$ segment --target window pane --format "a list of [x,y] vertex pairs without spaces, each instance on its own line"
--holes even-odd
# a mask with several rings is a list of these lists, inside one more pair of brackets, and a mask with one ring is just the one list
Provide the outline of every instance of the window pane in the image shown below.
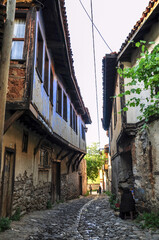
[[42,78],[42,70],[43,56],[43,41],[41,33],[39,27],[38,29],[38,35],[37,50],[37,66],[38,72]]
[[44,87],[47,94],[48,94],[48,76],[49,66],[49,62],[46,50],[45,53],[45,62],[44,77]]
[[50,71],[50,100],[53,104],[53,74],[51,68]]
[[25,34],[25,19],[16,19],[14,23],[14,29],[13,38],[24,38]]
[[12,59],[23,59],[23,53],[24,41],[13,41],[12,43],[11,58]]
[[67,122],[67,97],[64,93],[63,98],[63,117]]
[[57,111],[61,116],[61,114],[62,108],[61,110],[62,106],[62,91],[60,86],[58,84],[57,91]]

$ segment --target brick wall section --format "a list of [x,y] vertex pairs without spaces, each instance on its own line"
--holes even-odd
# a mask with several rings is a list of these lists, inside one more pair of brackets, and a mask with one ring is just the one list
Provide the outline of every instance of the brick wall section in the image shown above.
[[51,190],[51,183],[47,182],[35,187],[33,184],[33,175],[27,176],[27,175],[26,171],[23,176],[20,173],[19,175],[16,179],[14,184],[13,203],[12,213],[14,214],[15,210],[19,207],[20,207],[22,215],[26,213],[31,211],[36,210],[46,209],[47,202],[51,199],[51,194],[50,196]]
[[8,87],[7,96],[7,101],[18,101],[23,100],[25,89],[25,70],[26,72],[25,64],[19,64],[18,62],[14,61],[14,62],[12,61],[10,66],[9,75]]

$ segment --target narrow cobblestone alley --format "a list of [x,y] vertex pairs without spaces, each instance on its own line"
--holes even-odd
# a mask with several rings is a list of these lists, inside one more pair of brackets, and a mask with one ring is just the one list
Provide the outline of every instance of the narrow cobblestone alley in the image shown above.
[[159,232],[153,232],[146,230],[142,230],[137,227],[133,221],[129,220],[122,220],[114,215],[114,211],[110,209],[108,199],[104,194],[100,196],[91,196],[79,198],[80,199],[71,200],[65,203],[61,203],[54,206],[52,210],[39,211],[26,215],[18,222],[12,222],[11,229],[4,232],[0,234],[0,240],[54,240],[58,239],[65,240],[73,240],[80,239],[90,240],[97,239],[106,240],[110,239],[131,240],[129,239],[136,240],[140,239],[149,240],[159,240]]

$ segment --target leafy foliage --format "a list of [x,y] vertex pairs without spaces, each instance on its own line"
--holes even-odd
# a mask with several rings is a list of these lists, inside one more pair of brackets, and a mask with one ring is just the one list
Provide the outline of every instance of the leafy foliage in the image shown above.
[[14,221],[20,221],[21,214],[21,210],[20,207],[18,207],[15,212],[11,217],[11,220]]
[[48,200],[47,203],[46,208],[48,209],[52,209],[52,204],[50,200]]
[[119,200],[117,199],[116,198],[115,194],[113,194],[109,191],[106,191],[106,195],[110,196],[109,197],[109,199],[110,207],[116,211],[120,210],[119,209]]
[[10,228],[11,220],[8,218],[3,217],[1,218],[0,219],[0,232],[2,232]]
[[143,227],[143,229],[146,228],[156,230],[158,227],[159,229],[159,212],[157,213],[148,213],[144,212],[144,213],[138,216],[136,220],[137,224],[138,222],[142,229]]
[[[142,41],[135,43],[136,47],[140,48],[141,52],[140,54],[140,58],[137,59],[137,63],[134,67],[130,68],[118,68],[118,72],[121,77],[131,79],[130,83],[124,84],[125,88],[126,86],[130,86],[130,89],[125,91],[125,92],[119,94],[118,97],[122,97],[125,95],[131,95],[132,97],[126,102],[126,106],[121,110],[124,111],[128,111],[128,107],[135,107],[139,106],[140,108],[141,116],[138,116],[139,120],[145,119],[145,122],[148,122],[151,116],[155,115],[159,115],[159,44],[156,45],[153,49],[153,51],[149,52],[147,46],[151,44],[154,44],[154,42],[150,42],[146,45],[146,41]],[[150,92],[150,96],[148,97],[147,98],[143,92],[147,90],[151,91]]]
[[87,164],[87,174],[88,178],[92,180],[93,182],[98,177],[99,171],[104,163],[106,159],[104,153],[105,152],[100,152],[99,148],[99,144],[97,143],[93,143],[92,145],[87,147],[87,155],[85,157]]

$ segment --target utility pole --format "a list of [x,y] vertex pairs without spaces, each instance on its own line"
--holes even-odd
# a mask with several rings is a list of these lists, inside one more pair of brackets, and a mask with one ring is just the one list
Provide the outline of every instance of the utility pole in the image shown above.
[[2,52],[0,62],[0,170],[1,170],[2,150],[3,134],[4,130],[5,114],[6,102],[6,98],[8,82],[9,69],[10,61],[10,57],[12,42],[13,32],[14,28],[15,10],[16,4],[16,0],[7,0],[6,20],[4,26],[4,32],[2,46]]

